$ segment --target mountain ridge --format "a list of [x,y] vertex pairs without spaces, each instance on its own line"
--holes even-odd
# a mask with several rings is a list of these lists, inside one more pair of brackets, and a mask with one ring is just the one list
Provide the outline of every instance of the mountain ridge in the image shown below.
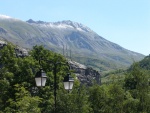
[[107,70],[122,68],[130,66],[134,61],[138,61],[144,58],[144,55],[128,50],[124,48],[119,45],[109,41],[106,39],[100,36],[85,25],[75,22],[73,22],[69,20],[65,21],[53,22],[35,21],[31,19],[30,18],[27,22],[19,20],[6,18],[8,19],[1,19],[0,17],[0,37],[9,41],[16,43],[20,46],[31,48],[35,45],[43,45],[47,48],[65,55],[68,56],[67,54],[71,53],[72,58],[78,62],[82,63],[95,68],[98,70],[108,71]]
[[53,27],[64,28],[68,28],[66,27],[76,29],[80,31],[83,31],[88,32],[93,31],[91,29],[84,25],[80,23],[69,21],[71,20],[67,20],[55,22],[46,22],[39,20],[40,21],[35,21],[31,19],[30,19],[26,21],[27,23],[37,25],[41,25],[41,27]]

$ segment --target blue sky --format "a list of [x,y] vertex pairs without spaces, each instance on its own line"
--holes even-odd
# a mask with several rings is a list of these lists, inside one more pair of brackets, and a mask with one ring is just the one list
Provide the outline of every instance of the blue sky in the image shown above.
[[24,21],[25,21],[31,18],[32,19],[37,21],[40,20],[49,22],[53,22],[65,20],[69,20],[81,23],[87,26],[97,33],[98,34],[108,40],[118,44],[127,49],[144,54],[145,55],[149,55],[150,53],[150,0],[0,0],[0,14],[9,16],[20,19]]

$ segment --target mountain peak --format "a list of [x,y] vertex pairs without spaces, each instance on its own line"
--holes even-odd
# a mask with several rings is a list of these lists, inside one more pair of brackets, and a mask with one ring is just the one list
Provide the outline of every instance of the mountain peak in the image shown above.
[[33,24],[31,23],[38,24],[46,24],[46,22],[42,21],[38,20],[40,21],[35,21],[31,19],[27,20],[26,22]]
[[55,28],[56,27],[62,29],[72,28],[77,30],[82,31],[88,32],[93,31],[91,29],[84,25],[80,23],[75,22],[68,20],[61,21],[55,22],[46,22],[42,21],[38,20],[40,21],[35,21],[31,19],[27,20],[29,21],[25,21],[29,23],[29,24],[33,24],[39,26],[47,27],[51,27]]
[[25,22],[31,23],[35,23],[37,22],[31,19],[30,19]]
[[80,23],[75,22],[68,20],[64,20],[66,21],[61,21],[60,23],[69,25],[76,29],[81,30],[83,30],[87,32],[91,31],[91,29],[84,25]]

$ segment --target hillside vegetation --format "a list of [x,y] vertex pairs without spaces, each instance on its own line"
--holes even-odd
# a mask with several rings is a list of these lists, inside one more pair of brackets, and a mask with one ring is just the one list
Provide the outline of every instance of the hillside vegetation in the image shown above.
[[[3,47],[0,51],[1,58],[0,59],[0,94],[0,113],[54,113],[54,110],[57,113],[149,113],[150,109],[150,76],[149,71],[142,69],[138,64],[134,64],[131,69],[131,70],[126,73],[124,79],[111,78],[111,81],[100,85],[96,84],[96,83],[90,86],[81,85],[78,79],[75,79],[73,87],[69,94],[63,87],[63,78],[69,71],[72,77],[76,78],[73,72],[68,70],[68,66],[60,65],[57,69],[57,77],[56,75],[57,83],[57,93],[56,104],[57,102],[56,110],[54,107],[54,82],[53,65],[49,64],[44,59],[39,66],[39,58],[46,59],[54,62],[58,61],[66,63],[66,59],[61,55],[48,50],[40,46],[34,46],[29,56],[23,58],[17,57],[13,46],[9,44]],[[36,87],[34,78],[36,73],[42,68],[46,73],[48,79],[46,83],[46,86],[42,87]]]

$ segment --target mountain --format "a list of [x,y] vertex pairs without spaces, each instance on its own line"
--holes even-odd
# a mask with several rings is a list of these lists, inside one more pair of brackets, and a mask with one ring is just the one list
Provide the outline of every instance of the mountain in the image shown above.
[[[150,70],[150,55],[147,56],[142,60],[138,62],[136,62],[139,66],[141,69]],[[129,71],[132,70],[132,69],[135,64],[131,65],[129,69],[128,68]]]
[[27,22],[18,19],[12,18],[8,16],[0,15],[0,38],[6,40],[23,47],[28,48],[32,48],[32,46],[37,45],[44,45],[46,49],[47,48],[65,55],[66,57],[70,57],[74,60],[81,63],[94,68],[99,71],[105,71],[112,70],[120,68],[124,68],[130,66],[133,62],[134,61],[138,61],[144,58],[144,55],[128,50],[112,42],[111,42],[100,36],[96,33],[86,26],[76,22],[73,22],[69,20],[68,21],[52,22],[35,21],[31,19],[30,18]]

